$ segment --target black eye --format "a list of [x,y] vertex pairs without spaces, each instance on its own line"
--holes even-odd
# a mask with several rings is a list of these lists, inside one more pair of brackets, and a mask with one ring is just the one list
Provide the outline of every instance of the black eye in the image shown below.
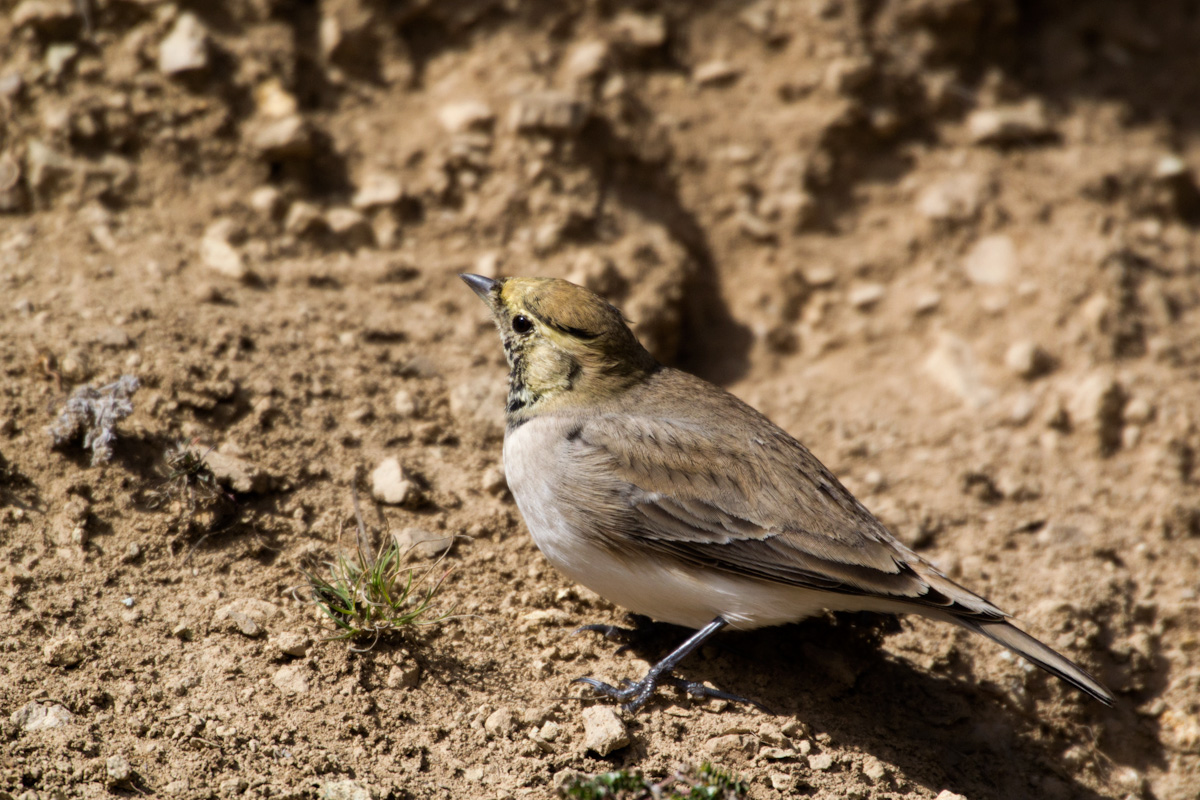
[[527,334],[533,330],[533,324],[528,318],[523,315],[518,315],[512,319],[512,329],[518,334],[522,335]]

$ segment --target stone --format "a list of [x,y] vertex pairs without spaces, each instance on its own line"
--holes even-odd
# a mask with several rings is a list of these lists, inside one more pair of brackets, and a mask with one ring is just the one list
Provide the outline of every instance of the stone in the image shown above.
[[292,631],[284,631],[272,637],[271,641],[277,651],[283,655],[298,658],[305,658],[313,643],[312,638],[304,634]]
[[438,119],[443,128],[450,134],[459,134],[471,131],[488,131],[495,121],[495,113],[489,105],[481,101],[475,100],[465,100],[444,105],[437,112]]
[[729,733],[708,739],[703,746],[705,751],[714,756],[722,758],[742,757],[752,755],[755,749],[755,741],[749,735],[738,733]]
[[319,795],[320,800],[375,800],[369,788],[359,781],[349,780],[339,780],[337,781],[327,781],[321,784]]
[[284,221],[284,230],[291,234],[299,236],[307,235],[318,231],[324,228],[326,222],[319,208],[313,204],[306,201],[298,200],[290,205]]
[[1045,375],[1053,368],[1054,362],[1053,358],[1035,342],[1028,340],[1018,340],[1010,345],[1005,354],[1005,364],[1013,373],[1022,378],[1029,380]]
[[186,12],[179,16],[170,32],[161,42],[159,51],[158,66],[160,71],[168,75],[176,75],[204,70],[209,66],[208,31],[204,25],[194,13]]
[[980,409],[994,398],[995,392],[983,382],[978,363],[969,344],[953,334],[944,331],[939,336],[936,344],[924,363],[924,370],[935,382],[971,407]]
[[284,199],[282,193],[277,187],[267,185],[256,188],[250,195],[249,202],[252,209],[266,219],[272,221],[279,219],[282,214],[284,206]]
[[832,768],[834,764],[833,757],[830,753],[821,753],[808,756],[808,764],[810,769],[814,771],[826,771]]
[[455,540],[453,536],[448,536],[417,527],[406,527],[394,535],[397,546],[404,552],[410,551],[417,556],[429,559],[438,558],[448,553],[453,546]]
[[588,103],[566,92],[548,90],[527,93],[514,100],[510,111],[509,120],[511,128],[519,133],[546,133],[555,135],[576,134],[583,126],[590,112]]
[[24,210],[27,204],[27,197],[22,184],[23,172],[21,162],[11,153],[6,152],[0,155],[0,212],[16,212]]
[[882,783],[887,777],[888,773],[885,764],[877,758],[867,755],[862,766],[863,775],[874,784]]
[[502,465],[496,464],[484,471],[481,482],[481,488],[487,493],[497,497],[504,495],[508,490],[505,472]]
[[692,74],[692,80],[700,87],[725,86],[732,84],[740,77],[742,70],[726,61],[720,60],[714,60],[702,64],[696,67]]
[[586,750],[595,752],[602,757],[629,745],[630,741],[625,724],[613,709],[607,706],[592,706],[584,709],[582,713],[584,725],[584,745]]
[[29,732],[58,729],[74,722],[74,716],[71,711],[61,704],[54,704],[44,705],[35,701],[28,703],[17,710],[10,717],[11,722],[22,730]]
[[69,0],[23,0],[12,11],[11,21],[14,28],[18,29],[30,27],[44,33],[60,32],[69,25],[76,22],[77,10],[74,4]]
[[270,491],[274,483],[273,475],[243,458],[218,451],[208,452],[204,460],[209,469],[220,484],[239,494],[262,494]]
[[1144,397],[1135,397],[1126,404],[1124,410],[1124,420],[1127,424],[1142,425],[1152,421],[1154,418],[1156,410],[1152,403]]
[[410,418],[416,416],[418,411],[418,404],[414,395],[406,389],[399,389],[394,393],[392,407],[394,412],[402,418]]
[[372,473],[372,495],[377,501],[391,505],[404,505],[413,502],[418,493],[418,487],[406,477],[397,457],[388,457],[383,460]]
[[30,139],[26,147],[26,164],[29,186],[37,197],[45,199],[53,195],[56,190],[79,172],[78,165],[71,159],[59,153],[37,139]]
[[589,40],[578,43],[572,47],[563,61],[562,70],[563,75],[569,83],[579,83],[597,80],[607,68],[611,57],[608,43],[601,40]]
[[303,161],[312,157],[315,150],[312,130],[307,121],[299,113],[277,118],[258,119],[252,122],[249,128],[247,139],[260,158],[269,161]]
[[45,663],[51,666],[69,668],[77,666],[86,657],[86,648],[81,638],[73,632],[52,640],[43,647],[43,655]]
[[128,783],[131,779],[133,775],[132,767],[128,759],[121,755],[113,755],[106,759],[106,770],[107,786],[115,788]]
[[506,738],[516,729],[516,720],[511,708],[502,706],[491,713],[485,720],[484,729],[491,738]]
[[1112,374],[1097,372],[1087,377],[1076,385],[1067,409],[1073,426],[1090,432],[1097,437],[1097,443],[1102,454],[1110,454],[1121,447],[1126,394],[1122,385]]
[[263,628],[252,618],[246,614],[238,611],[231,611],[227,619],[237,631],[250,638],[257,638],[263,634]]
[[666,43],[668,31],[666,17],[656,14],[642,14],[631,12],[622,12],[613,21],[613,30],[618,40],[629,49],[649,51],[659,49]]
[[1021,104],[999,106],[994,108],[974,110],[966,120],[968,136],[972,143],[999,146],[1030,143],[1050,137],[1054,132],[1043,104],[1036,98]]
[[886,287],[879,283],[864,283],[853,287],[849,290],[847,298],[852,306],[861,311],[868,310],[880,302],[886,295]]
[[966,796],[950,791],[952,790],[943,790],[937,795],[936,800],[967,800]]
[[1017,266],[1016,251],[1012,239],[1005,235],[997,234],[983,237],[975,243],[964,260],[964,271],[968,279],[976,285],[991,286],[1000,286],[1008,284],[1013,280]]
[[970,173],[955,173],[925,188],[917,198],[916,209],[919,214],[932,221],[943,223],[959,223],[968,221],[976,217],[982,204],[983,182],[978,175]]
[[285,695],[297,695],[304,694],[310,691],[310,686],[307,674],[307,668],[302,662],[281,667],[272,676],[272,684]]
[[404,197],[404,188],[399,178],[394,175],[384,173],[374,172],[366,176],[356,191],[351,201],[351,205],[356,209],[367,210],[390,207],[395,205]]
[[229,227],[226,221],[220,220],[208,226],[200,243],[200,258],[203,265],[213,271],[236,280],[245,280],[250,274],[240,253],[229,240]]
[[326,227],[332,234],[345,243],[351,245],[362,245],[369,244],[373,241],[374,233],[369,221],[359,210],[351,208],[335,207],[325,212],[324,216]]

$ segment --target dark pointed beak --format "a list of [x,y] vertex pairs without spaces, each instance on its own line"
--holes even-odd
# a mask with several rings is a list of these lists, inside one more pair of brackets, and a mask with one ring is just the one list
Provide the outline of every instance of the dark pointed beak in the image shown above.
[[490,306],[491,304],[491,292],[500,282],[480,275],[467,273],[462,273],[459,276],[474,292],[478,297]]

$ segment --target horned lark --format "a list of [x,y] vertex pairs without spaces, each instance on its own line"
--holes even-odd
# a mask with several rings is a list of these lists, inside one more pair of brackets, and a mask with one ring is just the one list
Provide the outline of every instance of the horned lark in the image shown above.
[[578,679],[636,711],[664,681],[706,696],[734,697],[672,676],[673,669],[708,637],[722,628],[749,629],[797,621],[829,609],[919,614],[981,633],[1110,706],[1112,694],[1073,662],[1012,625],[1003,610],[956,583],[902,544],[798,441],[728,392],[686,373],[658,364],[632,334],[619,311],[591,292],[563,280],[538,278],[493,279],[464,273],[463,280],[487,304],[498,326],[510,369],[504,461],[509,486],[539,549],[564,574],[632,612],[698,630],[638,682],[618,688],[590,677]]

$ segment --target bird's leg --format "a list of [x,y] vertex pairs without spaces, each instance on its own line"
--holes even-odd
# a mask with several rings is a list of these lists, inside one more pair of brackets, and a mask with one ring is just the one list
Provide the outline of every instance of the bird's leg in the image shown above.
[[682,687],[691,695],[701,697],[712,697],[751,704],[762,709],[760,704],[741,697],[707,687],[697,682],[681,681],[670,674],[680,662],[693,652],[707,639],[729,623],[721,617],[717,617],[703,628],[699,630],[668,655],[652,667],[644,678],[637,682],[624,682],[622,689],[590,677],[577,678],[574,682],[585,683],[598,692],[621,702],[627,711],[636,711],[649,699],[660,682],[664,681]]
[[582,626],[573,631],[572,635],[577,635],[582,632],[596,632],[601,634],[608,640],[617,642],[621,645],[615,652],[619,654],[631,649],[632,646],[646,640],[654,628],[654,623],[650,618],[643,615],[631,613],[627,616],[633,627],[622,627],[614,625],[598,624],[591,624]]

